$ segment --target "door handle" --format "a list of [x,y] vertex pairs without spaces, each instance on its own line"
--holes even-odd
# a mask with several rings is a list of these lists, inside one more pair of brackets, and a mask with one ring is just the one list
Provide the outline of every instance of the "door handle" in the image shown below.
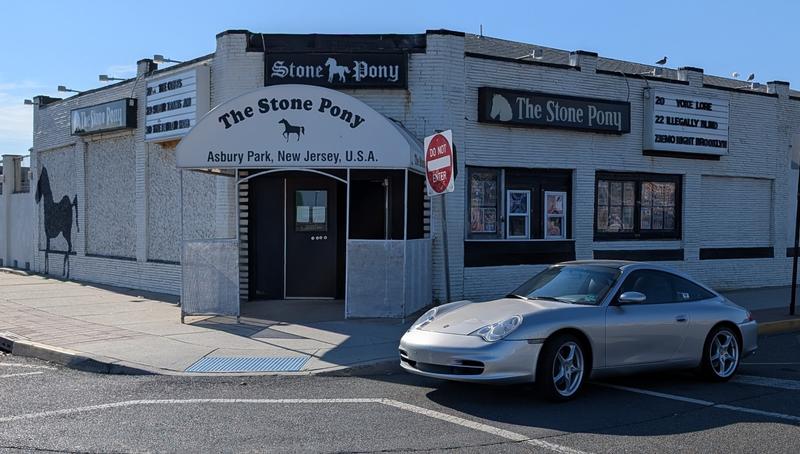
[[675,317],[675,320],[678,322],[686,322],[688,319],[689,318],[685,315],[679,315]]

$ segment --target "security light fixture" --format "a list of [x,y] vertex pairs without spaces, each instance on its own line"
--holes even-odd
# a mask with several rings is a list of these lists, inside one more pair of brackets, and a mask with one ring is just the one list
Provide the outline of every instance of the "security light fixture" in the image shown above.
[[154,54],[153,59],[154,63],[158,64],[169,63],[183,63],[180,61],[174,60],[167,58],[166,58],[162,55],[158,54]]
[[81,91],[76,90],[67,88],[66,86],[60,85],[57,87],[57,91],[62,92],[68,92],[81,93]]
[[115,81],[122,81],[127,80],[123,78],[111,77],[105,74],[100,74],[98,77],[100,82]]
[[541,60],[543,57],[543,50],[538,48],[533,48],[530,53],[521,56],[516,58],[518,60],[529,58],[536,60]]
[[24,99],[24,105],[38,105],[39,103],[34,101],[30,99]]

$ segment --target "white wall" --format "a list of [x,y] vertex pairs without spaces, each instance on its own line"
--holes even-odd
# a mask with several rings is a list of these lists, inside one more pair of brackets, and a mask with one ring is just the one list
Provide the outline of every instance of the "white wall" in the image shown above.
[[[700,73],[690,76],[690,85],[669,83],[595,72],[593,63],[578,70],[467,57],[466,103],[466,164],[476,166],[569,169],[573,171],[573,234],[577,259],[592,259],[594,250],[683,249],[685,261],[662,263],[685,271],[717,288],[736,288],[784,285],[790,282],[790,262],[786,255],[787,237],[788,167],[790,137],[800,129],[800,100],[788,97],[788,85],[770,86],[771,95],[712,89],[703,86]],[[670,241],[594,241],[594,198],[595,174],[597,170],[678,174],[683,177],[682,238]],[[644,110],[643,89],[649,86],[725,98],[730,101],[730,153],[717,161],[646,156],[642,154]],[[631,133],[619,136],[564,130],[499,126],[477,122],[478,90],[481,85],[625,101],[631,102]],[[478,299],[492,298],[506,293],[546,265],[509,266],[464,268],[464,297]],[[774,247],[774,259],[699,260],[700,248]]]
[[3,266],[8,267],[26,268],[32,262],[33,254],[33,192],[5,194],[7,190],[11,193],[11,186],[4,186],[4,193],[0,199],[0,215],[9,217],[0,222],[0,257],[3,261]]

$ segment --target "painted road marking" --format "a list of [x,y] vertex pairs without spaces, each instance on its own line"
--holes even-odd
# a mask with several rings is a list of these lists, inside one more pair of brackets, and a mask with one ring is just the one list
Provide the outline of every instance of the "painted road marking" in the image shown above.
[[800,423],[800,416],[789,415],[787,414],[765,411],[744,407],[735,406],[708,401],[690,398],[682,396],[658,392],[642,389],[602,383],[594,383],[598,385],[614,389],[640,394],[662,398],[699,405],[710,408],[716,408],[745,413],[754,414]]
[[800,365],[800,362],[742,362],[741,365],[744,366],[752,366],[773,365]]
[[350,403],[370,403],[381,404],[437,419],[490,434],[516,442],[523,443],[553,451],[562,454],[588,454],[565,446],[538,439],[534,439],[518,433],[458,417],[391,399],[379,398],[323,398],[321,399],[176,399],[134,400],[57,410],[3,417],[0,417],[0,423],[5,423],[26,420],[81,413],[107,409],[120,408],[144,405],[174,405],[197,404],[327,404]]
[[34,375],[44,374],[44,372],[38,371],[35,372],[17,373],[0,375],[0,379],[7,378],[23,376],[27,376]]
[[28,368],[45,369],[54,370],[57,368],[48,366],[32,365],[25,364],[11,363],[0,363],[0,367],[9,367]]
[[518,433],[451,415],[417,406],[393,400],[387,399],[381,403],[394,407],[444,421],[487,433],[513,441],[525,443],[538,447],[564,454],[585,454],[584,452],[564,446],[538,439],[534,439]]
[[737,375],[732,378],[733,382],[741,384],[768,387],[789,390],[800,390],[800,381],[757,376],[743,375]]

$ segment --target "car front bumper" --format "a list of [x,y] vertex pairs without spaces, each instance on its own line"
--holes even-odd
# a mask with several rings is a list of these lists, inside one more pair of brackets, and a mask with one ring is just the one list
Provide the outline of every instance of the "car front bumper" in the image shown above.
[[517,340],[502,340],[494,342],[487,342],[476,336],[439,333],[421,330],[411,330],[402,337],[400,345],[401,366],[406,370],[415,374],[442,379],[468,382],[515,383],[534,381],[537,361],[542,345],[539,341]]

